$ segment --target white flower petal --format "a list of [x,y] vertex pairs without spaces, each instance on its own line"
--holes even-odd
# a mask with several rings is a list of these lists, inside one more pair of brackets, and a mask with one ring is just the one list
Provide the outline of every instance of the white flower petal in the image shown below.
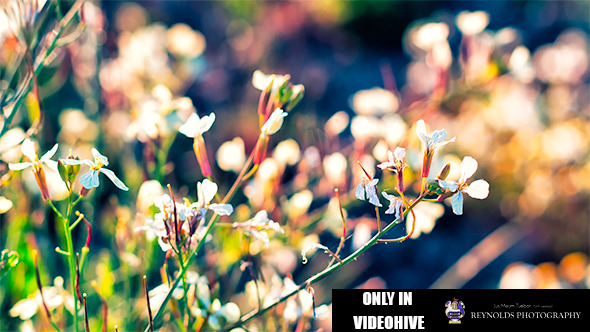
[[100,168],[100,170],[99,171],[106,175],[119,189],[126,191],[130,190],[129,189],[114,173],[113,171],[105,168]]
[[431,143],[434,145],[441,144],[446,137],[447,135],[446,129],[445,131],[444,127],[443,129],[437,130],[434,131],[431,136]]
[[211,112],[209,116],[204,116],[200,121],[198,130],[201,135],[209,130],[213,124],[216,118],[215,113]]
[[100,153],[96,148],[92,148],[91,152],[94,158],[104,165],[104,166],[108,166],[109,164],[108,158]]
[[230,215],[233,211],[233,207],[229,204],[221,204],[211,203],[213,204],[209,204],[208,208],[216,213],[220,215]]
[[221,308],[218,312],[218,314],[222,315],[225,319],[226,320],[226,324],[232,324],[238,321],[241,315],[239,307],[234,303],[233,302],[229,302],[224,305]]
[[46,160],[45,163],[48,167],[56,171],[58,171],[58,165],[57,161],[51,160]]
[[458,189],[458,185],[457,182],[452,181],[438,180],[439,185],[443,188],[449,189],[452,192],[456,191]]
[[484,199],[488,197],[489,193],[489,188],[490,186],[488,182],[484,180],[478,180],[473,182],[468,186],[463,189],[463,191],[471,197],[477,199]]
[[426,130],[425,124],[423,120],[421,119],[417,122],[416,131],[418,136],[420,140],[424,145],[428,145],[429,140],[430,142],[430,137],[427,135]]
[[451,201],[452,208],[453,212],[457,215],[462,215],[463,213],[463,196],[461,192],[460,191],[458,192],[452,196]]
[[287,116],[288,114],[278,107],[271,115],[262,127],[261,132],[267,136],[272,135],[278,131],[282,126],[283,122],[283,118]]
[[[201,186],[200,190],[202,191],[203,197],[204,200],[202,202],[206,204],[210,202],[215,196],[217,192],[218,188],[217,184],[208,179],[204,179]],[[199,197],[199,201],[201,201],[201,197]],[[201,194],[200,192],[199,195]]]
[[34,160],[38,157],[35,151],[35,145],[33,141],[27,138],[23,142],[21,146],[21,151],[25,157],[26,156],[30,161],[36,161]]
[[94,166],[92,162],[93,161],[91,161],[87,159],[83,160],[73,159],[60,159],[64,165],[79,165],[83,164],[87,165],[91,167]]
[[90,170],[81,176],[79,182],[85,187],[83,188],[89,189],[93,188],[98,187],[100,183],[99,180],[98,176],[99,172],[95,170],[91,169]]
[[47,161],[54,156],[57,151],[58,148],[58,144],[56,143],[50,150],[43,155],[40,159],[41,162],[45,162]]
[[199,132],[200,134],[199,129],[201,120],[197,114],[196,113],[192,113],[184,124],[180,126],[179,131],[181,133],[191,138],[195,137]]
[[362,181],[357,187],[355,192],[355,196],[360,200],[366,200],[365,195],[365,191]]
[[466,180],[473,176],[473,175],[476,171],[478,167],[478,165],[477,161],[473,158],[469,156],[465,156],[463,160],[460,167],[460,178],[459,182],[465,181]]
[[406,154],[406,150],[405,148],[397,147],[396,148],[393,153],[393,156],[394,154],[396,160],[402,161],[405,158]]
[[20,163],[12,164],[14,163],[9,163],[9,169],[13,171],[16,171],[25,169],[32,166],[34,164],[31,162],[22,162],[24,163]]

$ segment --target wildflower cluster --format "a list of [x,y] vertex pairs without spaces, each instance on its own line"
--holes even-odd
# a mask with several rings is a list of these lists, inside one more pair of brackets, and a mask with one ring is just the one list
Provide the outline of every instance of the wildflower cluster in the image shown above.
[[[360,15],[346,2],[328,8],[315,2],[190,5],[199,22],[168,24],[152,21],[147,9],[135,3],[118,4],[106,12],[90,1],[11,0],[0,6],[0,226],[3,244],[0,260],[0,279],[10,286],[0,300],[8,315],[0,319],[0,328],[30,330],[163,330],[186,331],[331,330],[329,284],[316,282],[338,275],[338,287],[382,288],[398,282],[404,286],[428,285],[432,275],[412,274],[396,268],[400,263],[367,254],[374,245],[404,242],[418,260],[424,241],[442,241],[425,235],[453,224],[436,222],[447,212],[467,216],[475,224],[495,212],[511,231],[501,228],[471,251],[462,243],[456,247],[468,253],[435,282],[434,288],[448,285],[447,272],[457,288],[471,276],[455,272],[474,258],[483,265],[526,236],[520,222],[532,229],[546,220],[567,219],[580,226],[580,209],[587,206],[588,183],[579,179],[588,174],[587,119],[580,115],[587,106],[587,33],[578,30],[566,31],[553,43],[528,51],[515,28],[489,30],[490,17],[483,11],[447,14],[412,23],[403,37],[403,48],[410,57],[403,86],[397,88],[398,71],[384,60],[380,64],[383,87],[364,87],[342,100],[343,84],[361,84],[369,75],[344,81],[303,52],[288,52],[287,43],[313,34],[320,42],[335,33],[332,66],[356,66],[359,55],[345,52],[354,42],[338,32],[345,16]],[[499,286],[557,287],[558,281],[580,288],[587,276],[587,257],[574,254],[557,267],[520,264],[508,266]],[[364,272],[389,266],[388,281]],[[256,65],[288,69],[291,74],[254,70]],[[546,234],[565,247],[578,245],[564,240],[552,229]],[[429,252],[436,263],[447,262],[444,251]],[[235,10],[256,7],[256,18]],[[295,20],[271,19],[295,13]],[[275,59],[272,49],[280,49],[281,58]],[[305,94],[305,110],[298,110]],[[486,202],[465,201],[466,196]],[[504,245],[486,250],[490,243]],[[401,250],[396,245],[382,250]],[[558,209],[566,201],[569,209]]]

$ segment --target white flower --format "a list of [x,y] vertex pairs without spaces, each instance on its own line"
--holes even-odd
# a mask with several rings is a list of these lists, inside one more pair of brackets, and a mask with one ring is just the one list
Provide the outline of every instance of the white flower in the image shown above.
[[109,165],[108,158],[100,153],[96,148],[92,148],[91,152],[94,158],[94,161],[87,159],[83,160],[69,159],[62,159],[62,162],[67,165],[79,165],[84,164],[90,167],[89,171],[80,177],[80,183],[87,189],[98,187],[100,183],[98,176],[99,173],[103,173],[121,190],[127,191],[130,189],[110,170],[103,167]]
[[388,152],[388,160],[377,165],[377,167],[381,168],[382,170],[386,169],[390,169],[395,172],[403,171],[405,164],[404,160],[405,158],[406,152],[405,148],[397,147],[392,153],[389,149]]
[[385,214],[395,214],[396,220],[397,218],[399,222],[400,221],[401,215],[401,210],[403,206],[401,199],[393,195],[390,195],[383,191],[382,194],[390,203],[389,207],[385,212]]
[[197,189],[198,201],[188,206],[192,209],[200,209],[211,210],[220,215],[230,215],[233,211],[233,207],[229,204],[224,204],[210,203],[215,196],[218,189],[218,185],[208,179],[206,179],[202,182],[197,182]]
[[360,184],[356,187],[355,195],[358,199],[364,201],[368,199],[370,203],[379,207],[383,207],[379,200],[377,192],[377,187],[378,179],[374,179],[370,180],[365,177],[363,177]]
[[269,237],[267,231],[272,230],[278,233],[284,233],[284,231],[281,227],[280,224],[270,219],[269,219],[267,211],[261,210],[251,219],[243,223],[234,223],[232,226],[235,228],[242,228],[247,234],[253,238],[263,241],[267,248],[269,244]]
[[257,89],[263,91],[268,88],[270,84],[272,84],[271,91],[275,91],[279,88],[284,84],[286,80],[291,78],[287,75],[280,75],[274,74],[266,75],[263,71],[257,70],[253,73],[252,82],[253,86]]
[[269,136],[275,134],[282,126],[283,122],[283,118],[289,114],[278,107],[271,115],[261,128],[262,135]]
[[471,178],[478,168],[478,164],[476,160],[469,156],[465,156],[460,167],[460,178],[458,182],[448,181],[439,181],[441,187],[448,189],[452,192],[456,192],[451,199],[452,209],[455,214],[460,215],[463,213],[463,192],[473,198],[480,199],[485,199],[488,195],[490,186],[488,182],[482,179],[474,181],[470,185],[466,185],[466,181]]
[[[72,313],[74,309],[74,298],[66,292],[63,286],[63,278],[57,276],[54,280],[54,286],[47,286],[43,287],[43,297],[48,309],[51,311],[65,304],[66,308]],[[27,320],[32,318],[43,305],[43,301],[39,289],[36,292],[25,299],[19,301],[10,309],[9,313],[11,317],[18,317],[22,320]]]
[[314,243],[306,247],[301,251],[302,259],[302,263],[305,264],[308,262],[307,256],[307,252],[314,249],[323,250],[326,252],[330,251],[329,250],[327,247],[318,243]]
[[444,141],[447,135],[446,129],[436,130],[430,135],[426,134],[426,129],[424,121],[422,119],[417,122],[417,129],[416,127],[417,134],[420,140],[425,146],[428,151],[432,151],[437,148],[445,145],[451,142],[455,142],[455,137],[449,140]]
[[54,169],[57,170],[57,162],[49,159],[54,156],[58,148],[58,144],[56,144],[46,153],[39,159],[35,151],[35,145],[33,141],[27,138],[22,142],[21,148],[22,154],[28,158],[31,162],[24,162],[15,164],[11,163],[9,165],[9,169],[14,171],[21,170],[25,169],[32,166],[39,167],[43,164],[45,164]]
[[187,136],[188,137],[193,138],[199,136],[208,131],[211,127],[215,120],[215,115],[212,111],[208,116],[203,116],[201,119],[196,113],[192,113],[188,119],[184,124],[179,127],[179,132]]

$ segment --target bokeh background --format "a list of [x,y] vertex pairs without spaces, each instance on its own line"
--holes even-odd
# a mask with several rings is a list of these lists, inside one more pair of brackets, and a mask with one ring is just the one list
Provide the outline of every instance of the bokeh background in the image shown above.
[[[87,29],[79,40],[68,46],[41,78],[45,119],[38,143],[46,149],[59,141],[61,152],[71,148],[83,158],[94,145],[111,158],[112,166],[132,189],[128,195],[111,186],[100,187],[83,207],[97,226],[92,277],[114,285],[106,292],[115,297],[122,277],[113,271],[130,264],[111,257],[128,251],[140,259],[143,272],[152,264],[152,280],[157,280],[163,252],[142,250],[145,245],[133,229],[142,204],[139,189],[149,178],[171,184],[180,194],[195,198],[195,183],[202,177],[189,140],[172,130],[194,107],[200,116],[215,112],[217,120],[206,138],[215,179],[226,192],[234,179],[244,150],[251,151],[258,135],[257,103],[261,92],[252,86],[253,71],[291,75],[291,81],[305,85],[305,97],[285,120],[285,126],[271,141],[271,148],[293,137],[272,155],[267,167],[235,199],[238,219],[251,214],[255,207],[266,208],[289,230],[270,253],[254,252],[283,276],[291,274],[297,283],[323,268],[330,258],[317,255],[306,265],[300,264],[299,253],[304,244],[314,240],[336,248],[341,230],[332,191],[336,186],[349,195],[343,200],[349,220],[349,240],[342,253],[352,252],[375,231],[373,208],[351,196],[362,174],[355,161],[361,160],[370,170],[398,145],[408,147],[409,179],[420,171],[421,149],[414,130],[417,119],[424,119],[431,129],[445,128],[457,140],[437,153],[436,168],[450,161],[457,179],[460,160],[468,154],[480,162],[475,179],[484,178],[492,185],[487,200],[466,200],[464,216],[455,216],[448,205],[429,206],[420,212],[417,235],[402,244],[380,244],[316,286],[316,304],[329,304],[332,288],[588,288],[590,284],[589,250],[590,168],[590,122],[588,64],[589,3],[584,1],[317,1],[102,1],[86,9]],[[1,193],[15,205],[0,217],[0,247],[19,251],[22,262],[16,271],[31,277],[31,260],[26,253],[35,246],[50,253],[59,241],[58,231],[36,198],[38,189],[24,184],[3,186]],[[6,313],[18,299],[35,290],[35,282],[10,278],[11,286],[2,289],[1,311]],[[233,275],[236,245],[229,245],[228,253],[202,258],[209,264],[219,263],[221,274]],[[230,158],[216,152],[235,137],[241,138]],[[19,319],[2,316],[0,327],[13,328]],[[45,258],[47,266],[66,266],[60,257]],[[393,178],[378,171],[385,189],[391,189]],[[30,197],[23,203],[16,196],[20,185]],[[234,290],[239,293],[247,280],[238,278]],[[15,122],[26,130],[29,121],[25,116]],[[167,157],[155,156],[162,147],[170,148]],[[47,278],[59,275],[59,270],[46,268]],[[176,111],[152,116],[167,107]],[[76,242],[83,243],[85,235],[81,230]],[[317,326],[329,327],[329,322],[318,320]],[[3,150],[2,161],[13,162],[10,158]],[[130,280],[138,276],[126,270]],[[403,235],[404,227],[394,230]]]

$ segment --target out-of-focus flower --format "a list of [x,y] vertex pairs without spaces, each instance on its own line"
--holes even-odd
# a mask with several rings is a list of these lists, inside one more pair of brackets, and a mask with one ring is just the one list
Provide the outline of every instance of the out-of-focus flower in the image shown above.
[[195,113],[191,114],[187,121],[179,128],[179,132],[190,138],[193,138],[206,132],[210,129],[213,124],[215,120],[215,115],[212,111],[208,116],[204,116],[201,118]]
[[207,317],[207,323],[208,327],[214,330],[218,330],[222,329],[225,325],[234,323],[238,321],[241,315],[239,307],[235,303],[231,302],[221,305],[220,299],[214,299],[209,308],[205,309],[194,309],[194,307],[191,309],[192,313],[201,318]]
[[261,136],[269,136],[275,134],[282,126],[283,122],[283,118],[287,116],[288,114],[278,107],[270,116],[264,124],[261,129]]
[[0,139],[0,158],[4,161],[9,163],[13,162],[15,163],[20,161],[22,154],[21,147],[22,149],[21,143],[26,137],[25,133],[22,128],[18,127],[14,127],[6,132]]
[[293,195],[288,201],[284,208],[285,212],[291,220],[295,220],[300,217],[304,215],[308,210],[313,200],[313,194],[311,190],[306,189]]
[[533,57],[533,64],[538,77],[541,81],[551,83],[560,84],[558,83],[576,84],[582,81],[588,72],[588,49],[587,36],[583,33],[575,30],[562,33],[553,45],[546,45],[538,48]]
[[532,82],[535,77],[535,73],[532,65],[530,51],[526,47],[522,46],[517,46],[512,52],[508,61],[508,67],[513,75],[519,80],[524,83],[528,83]]
[[147,214],[149,209],[154,203],[155,198],[163,195],[163,187],[158,181],[154,180],[150,180],[144,182],[140,187],[139,191],[137,195],[137,204],[136,204],[138,211],[142,213]]
[[389,207],[388,208],[385,212],[385,214],[394,214],[396,218],[399,222],[400,221],[401,215],[401,211],[403,206],[403,202],[400,198],[393,195],[390,195],[384,191],[382,193],[383,197],[387,199],[390,203]]
[[300,159],[301,154],[299,146],[297,142],[293,139],[286,139],[288,140],[281,141],[275,148],[273,152],[273,158],[278,162],[283,165],[287,165],[291,166],[296,164]]
[[369,116],[360,115],[354,117],[351,121],[351,133],[356,141],[367,141],[372,138],[379,136],[380,132],[376,128],[381,128],[381,121],[375,117]]
[[453,212],[460,216],[463,212],[463,192],[473,198],[480,199],[486,199],[489,193],[489,183],[486,181],[481,179],[473,182],[467,186],[466,181],[474,175],[477,169],[478,163],[473,157],[465,156],[461,164],[461,175],[458,182],[440,180],[439,182],[442,187],[456,193],[452,196],[451,201]]
[[249,236],[255,239],[262,241],[267,248],[269,244],[269,237],[267,231],[271,230],[281,234],[285,232],[278,223],[273,221],[274,220],[269,219],[268,214],[265,210],[261,210],[251,219],[245,222],[241,223],[234,222],[232,226],[237,229],[241,229]]
[[206,44],[204,36],[199,32],[192,29],[186,24],[179,23],[174,25],[167,30],[167,47],[172,55],[189,58],[195,58],[201,55],[205,49]]
[[339,152],[336,152],[332,154],[325,157],[323,161],[323,167],[325,175],[331,184],[335,186],[338,186],[344,183],[346,179],[347,161],[345,156]]
[[90,120],[88,118],[81,110],[75,109],[68,109],[61,112],[59,117],[60,129],[59,136],[59,140],[72,146],[78,143],[78,145],[80,140],[86,142],[91,142],[95,140],[98,134],[98,129],[96,124]]
[[457,15],[455,23],[462,33],[469,36],[479,34],[486,28],[489,23],[489,13],[482,11],[476,11],[472,12],[464,11]]
[[232,171],[237,173],[241,170],[245,163],[246,159],[245,151],[245,147],[243,139],[239,137],[235,137],[233,140],[225,142],[219,147],[216,154],[217,158],[217,162],[220,168],[225,171]]
[[91,152],[94,158],[94,161],[87,159],[83,160],[69,159],[62,159],[62,162],[67,165],[86,165],[90,167],[89,171],[81,176],[79,182],[87,189],[98,187],[100,183],[98,176],[99,173],[104,173],[120,190],[128,191],[129,189],[114,173],[114,172],[103,167],[109,165],[108,158],[100,153],[96,148],[92,148]]
[[21,146],[21,150],[24,156],[25,156],[31,161],[13,164],[9,163],[9,169],[15,171],[25,169],[29,167],[33,167],[33,172],[43,198],[45,200],[50,199],[49,190],[47,184],[45,172],[42,167],[44,163],[54,170],[57,170],[57,162],[50,160],[55,154],[58,148],[58,144],[55,144],[52,149],[39,158],[35,151],[34,142],[29,139],[25,139]]
[[441,42],[446,42],[449,34],[449,28],[447,24],[442,22],[435,23],[428,23],[412,29],[409,33],[408,37],[413,45],[423,50],[428,51],[432,49],[435,45]]
[[[414,231],[411,237],[412,239],[416,239],[422,234],[429,234],[435,226],[437,219],[441,217],[444,213],[444,207],[440,204],[433,203],[427,202],[422,202],[415,206],[413,210],[416,219],[414,226]],[[407,217],[406,220],[406,230],[410,230],[414,221],[411,219],[414,217]]]
[[327,121],[324,126],[326,133],[330,136],[334,136],[340,134],[348,125],[350,121],[348,114],[344,111],[339,111],[330,117]]
[[[62,306],[65,304],[66,308],[72,313],[74,309],[74,298],[66,292],[63,286],[63,278],[57,276],[54,280],[54,286],[49,286],[43,287],[43,298],[47,307],[50,311]],[[36,292],[25,299],[19,301],[10,309],[9,313],[11,317],[18,317],[22,320],[27,320],[32,318],[43,305],[43,301],[39,289]]]
[[13,206],[13,205],[12,201],[3,196],[0,196],[0,214],[5,213],[10,210]]
[[446,129],[436,130],[430,135],[426,134],[426,129],[424,121],[422,119],[417,122],[416,132],[420,140],[423,144],[425,148],[423,161],[422,174],[422,178],[427,178],[429,174],[431,164],[435,149],[443,146],[451,142],[455,142],[455,137],[449,140],[444,141],[447,135]]
[[359,91],[352,96],[350,101],[351,107],[358,115],[379,115],[396,112],[399,106],[399,100],[393,92],[380,88],[376,87],[371,89]]

